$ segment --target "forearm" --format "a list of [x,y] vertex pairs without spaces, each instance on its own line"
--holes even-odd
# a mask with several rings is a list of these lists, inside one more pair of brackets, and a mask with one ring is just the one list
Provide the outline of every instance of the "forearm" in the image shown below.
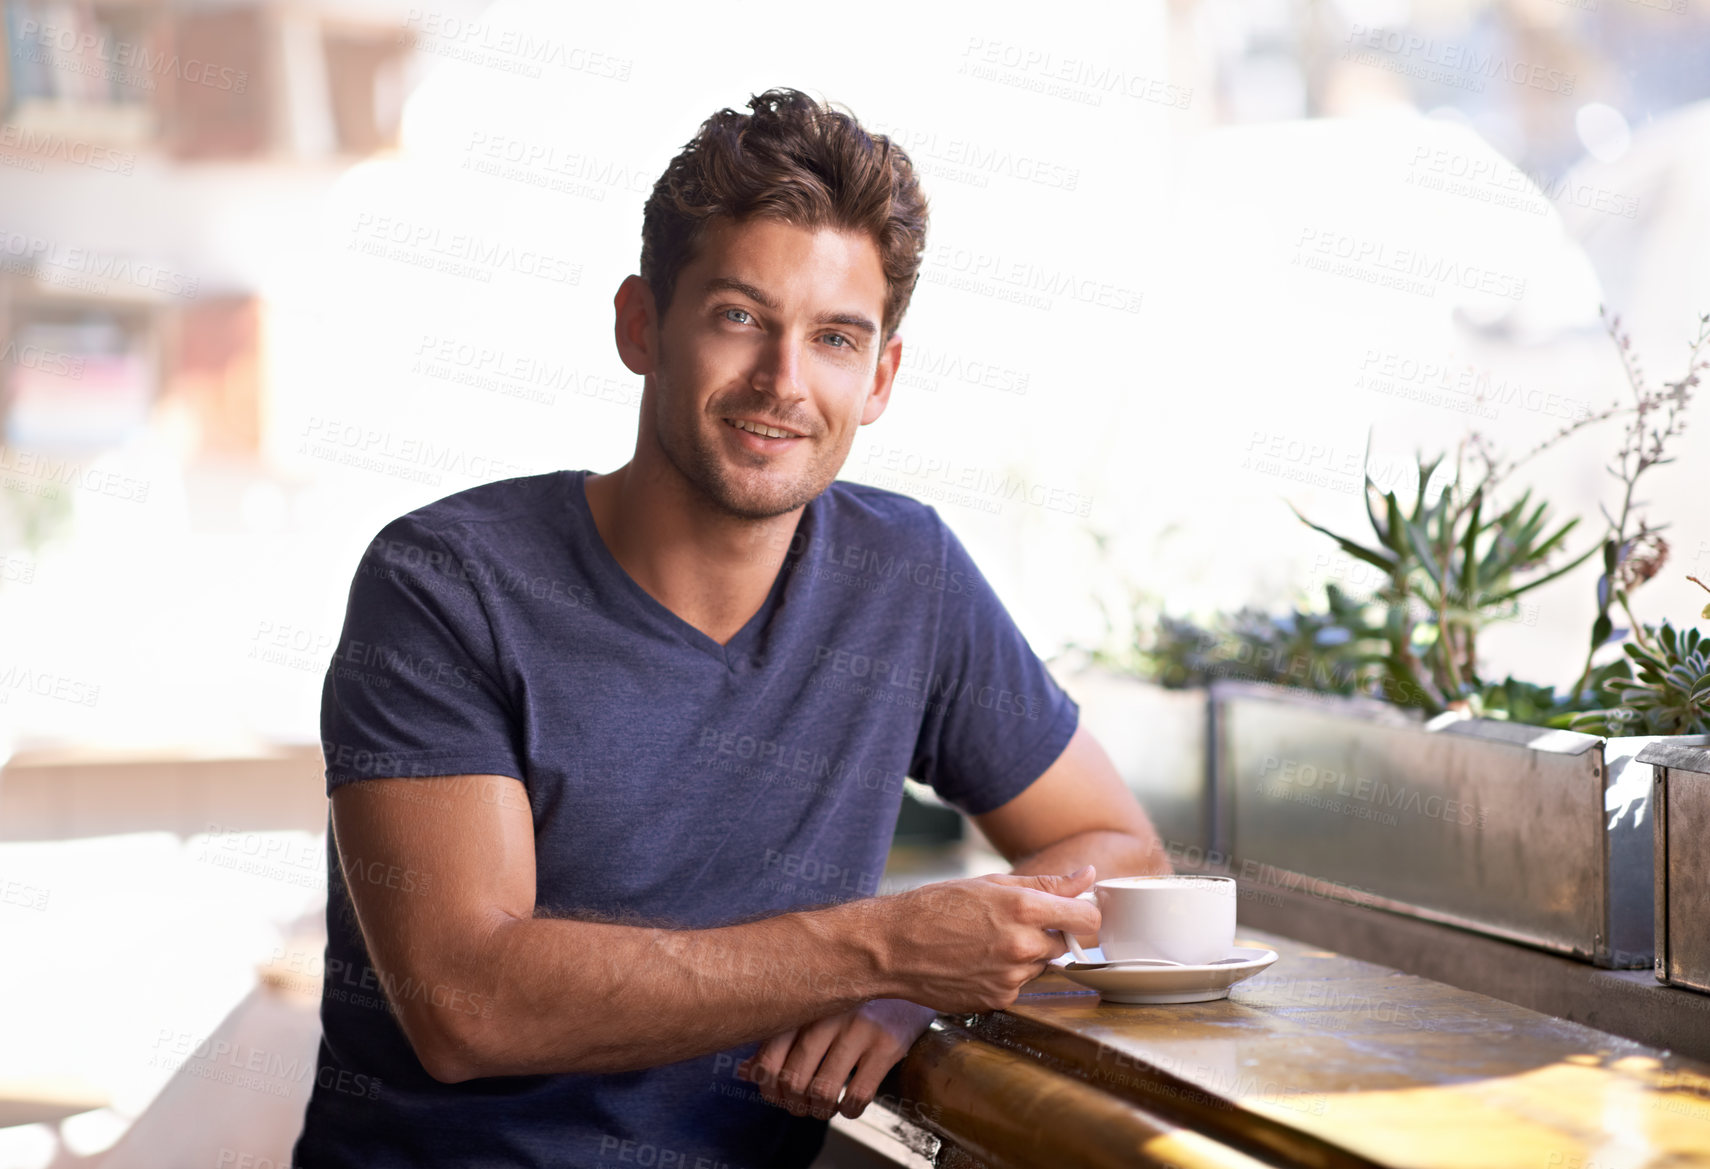
[[622,1071],[666,1064],[764,1038],[879,996],[895,996],[901,989],[889,974],[881,907],[875,898],[712,929],[669,930],[547,918],[516,919],[496,929],[482,958],[493,1006],[488,1017],[468,1020],[462,1031],[459,1077]]
[[1017,859],[1010,870],[1017,874],[1069,873],[1088,863],[1094,864],[1099,879],[1121,876],[1160,875],[1173,872],[1161,842],[1155,833],[1138,834],[1112,830],[1092,830],[1067,837],[1034,853]]

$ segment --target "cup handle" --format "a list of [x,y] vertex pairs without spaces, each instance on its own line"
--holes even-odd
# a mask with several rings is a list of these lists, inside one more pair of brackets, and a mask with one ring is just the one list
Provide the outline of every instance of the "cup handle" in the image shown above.
[[[1091,961],[1076,939],[1072,931],[1064,929],[1057,930],[1078,962],[1087,963]],[[1078,898],[1096,902],[1095,891],[1090,889],[1074,896]]]
[[1087,964],[1090,960],[1078,942],[1072,931],[1064,929],[1055,930],[1065,941],[1069,949],[1074,955],[1076,961]]

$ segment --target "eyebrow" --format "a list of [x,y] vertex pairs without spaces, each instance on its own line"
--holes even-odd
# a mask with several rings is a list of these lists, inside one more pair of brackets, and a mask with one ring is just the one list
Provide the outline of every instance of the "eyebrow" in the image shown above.
[[[719,291],[733,291],[747,297],[766,308],[777,311],[780,307],[776,299],[751,284],[733,277],[720,277],[711,278],[704,287],[703,296]],[[842,325],[875,337],[879,327],[869,318],[858,313],[835,312],[820,314],[814,323]]]

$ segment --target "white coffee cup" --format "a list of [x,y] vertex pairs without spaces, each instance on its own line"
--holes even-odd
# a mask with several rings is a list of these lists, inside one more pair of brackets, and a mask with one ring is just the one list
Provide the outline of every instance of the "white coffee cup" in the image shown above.
[[1236,882],[1232,877],[1188,874],[1149,877],[1134,876],[1103,879],[1078,896],[1095,902],[1100,911],[1099,945],[1106,960],[1160,959],[1190,965],[1208,964],[1227,957],[1233,948],[1236,925]]

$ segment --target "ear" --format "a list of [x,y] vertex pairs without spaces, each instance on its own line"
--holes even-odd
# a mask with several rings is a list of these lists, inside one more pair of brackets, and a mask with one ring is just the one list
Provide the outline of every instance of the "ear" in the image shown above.
[[651,287],[638,275],[630,275],[622,282],[614,298],[616,347],[623,363],[633,374],[646,375],[654,371],[657,362],[658,320]]
[[902,337],[894,334],[885,344],[880,354],[874,373],[872,387],[864,404],[860,424],[867,425],[878,419],[887,407],[895,377],[900,365],[902,350]]

